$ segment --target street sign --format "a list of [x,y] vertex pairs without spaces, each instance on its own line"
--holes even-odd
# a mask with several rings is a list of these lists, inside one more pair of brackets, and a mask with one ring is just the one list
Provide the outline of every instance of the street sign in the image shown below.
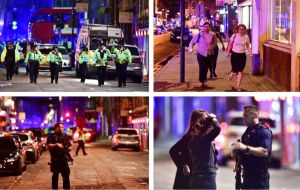
[[131,12],[119,12],[119,23],[132,23],[133,21],[133,13]]
[[88,3],[76,3],[76,12],[88,12]]
[[21,120],[25,120],[26,118],[26,113],[24,112],[19,112],[19,119]]

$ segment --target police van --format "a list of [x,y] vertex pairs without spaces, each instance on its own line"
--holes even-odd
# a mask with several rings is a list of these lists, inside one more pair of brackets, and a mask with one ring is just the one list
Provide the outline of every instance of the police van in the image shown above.
[[[86,24],[81,27],[76,44],[75,59],[76,76],[79,77],[79,64],[78,59],[81,47],[86,47],[89,51],[89,57],[92,58],[95,50],[98,48],[98,43],[100,39],[105,43],[110,42],[114,44],[118,39],[123,38],[123,34],[120,28],[117,27],[112,25],[92,24]],[[91,58],[88,64],[88,75],[86,76],[90,77],[91,73],[95,73],[96,71],[93,66],[93,63]]]

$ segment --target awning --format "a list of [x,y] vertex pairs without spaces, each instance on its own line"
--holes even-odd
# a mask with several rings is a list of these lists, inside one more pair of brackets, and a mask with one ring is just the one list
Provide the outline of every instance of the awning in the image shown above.
[[238,4],[238,7],[251,6],[252,6],[252,0],[247,0],[242,3]]

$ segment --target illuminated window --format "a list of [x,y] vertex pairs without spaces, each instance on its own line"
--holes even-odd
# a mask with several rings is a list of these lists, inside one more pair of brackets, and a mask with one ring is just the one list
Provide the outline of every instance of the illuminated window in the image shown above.
[[292,21],[291,12],[292,7],[291,0],[272,0],[271,5],[271,32],[271,39],[277,41],[285,43],[290,43],[291,41],[291,23]]

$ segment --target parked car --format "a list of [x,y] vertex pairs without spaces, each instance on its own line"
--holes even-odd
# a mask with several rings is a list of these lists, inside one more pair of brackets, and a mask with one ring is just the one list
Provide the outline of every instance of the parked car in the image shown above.
[[39,149],[40,153],[41,153],[46,150],[47,150],[47,146],[46,141],[47,143],[47,137],[44,133],[44,130],[40,128],[30,128],[32,129],[27,129],[30,130],[32,133],[33,131],[33,133],[39,144]]
[[69,69],[73,68],[71,66],[70,59],[70,55],[69,55],[67,50],[64,46],[52,44],[42,44],[38,46],[38,47],[40,51],[44,56],[40,63],[40,68],[43,69],[48,69],[50,68],[50,64],[47,60],[48,53],[49,54],[52,50],[54,46],[56,46],[58,47],[58,51],[62,54],[62,63],[60,65],[60,70],[65,69],[71,70]]
[[[181,40],[181,28],[179,27],[175,27],[177,28],[173,29],[170,35],[170,41],[173,42],[180,42]],[[182,40],[184,40],[184,45],[187,46],[189,45],[190,41],[191,41],[193,36],[192,35],[192,31],[188,29],[190,28],[185,28],[184,31],[184,37],[186,37]]]
[[26,160],[29,161],[34,164],[39,158],[40,154],[40,148],[38,140],[34,136],[32,132],[30,131],[26,131],[28,132],[12,132],[12,135],[16,135],[17,136],[21,139],[22,143],[23,146],[26,152]]
[[16,138],[17,137],[9,136],[1,136],[0,139],[0,173],[14,173],[18,175],[22,175],[23,170],[26,170],[26,155],[25,151]]
[[139,135],[137,130],[133,128],[118,128],[117,131],[117,133],[113,136],[112,141],[112,150],[116,150],[119,148],[132,148],[137,151],[140,151],[140,140]]
[[[243,112],[241,111],[232,111],[227,114],[227,120],[228,124],[227,126],[222,133],[221,136],[216,138],[218,139],[222,139],[222,141],[219,152],[220,152],[222,157],[221,160],[221,164],[226,164],[226,163],[230,158],[231,160],[231,144],[235,142],[239,139],[240,139],[242,135],[246,130],[247,127],[244,122],[243,117]],[[281,166],[281,145],[279,137],[281,131],[280,126],[276,125],[275,121],[274,120],[270,118],[269,114],[264,112],[260,112],[260,122],[264,125],[270,128],[272,131],[273,136],[272,149],[271,159],[273,167],[278,168]]]

